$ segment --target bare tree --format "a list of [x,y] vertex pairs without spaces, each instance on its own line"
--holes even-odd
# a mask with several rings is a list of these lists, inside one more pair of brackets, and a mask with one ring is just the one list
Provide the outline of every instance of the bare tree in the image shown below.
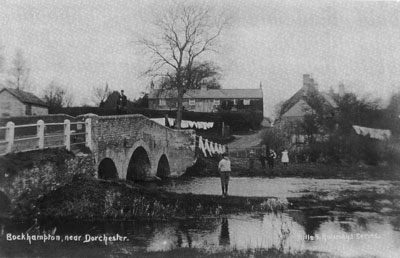
[[50,111],[56,110],[61,108],[63,107],[67,107],[71,106],[72,102],[72,96],[60,85],[53,81],[46,87],[44,97],[45,101],[49,106]]
[[12,65],[11,69],[9,71],[9,79],[7,80],[7,84],[11,87],[21,90],[23,90],[29,87],[30,85],[29,78],[30,70],[25,58],[22,50],[21,49],[17,49]]
[[176,91],[177,101],[177,109],[176,126],[180,128],[183,106],[182,104],[183,96],[187,89],[191,88],[195,81],[195,74],[194,72],[195,62],[200,60],[208,51],[215,51],[217,39],[220,35],[227,22],[223,15],[214,15],[212,9],[198,5],[183,3],[177,3],[170,9],[165,11],[165,15],[158,19],[155,24],[158,33],[149,39],[145,38],[139,41],[143,45],[150,55],[151,63],[147,74],[154,76],[159,76],[169,78],[171,83],[168,83],[165,90],[171,90]]
[[108,83],[106,83],[105,87],[95,87],[93,90],[94,95],[92,100],[95,102],[96,106],[102,107],[104,103],[104,102],[108,97],[111,93],[110,89],[109,88]]
[[[220,72],[220,68],[214,64],[209,62],[204,62],[202,63],[197,63],[192,65],[191,73],[192,73],[191,77],[192,81],[189,85],[185,80],[183,84],[187,85],[187,89],[200,89],[203,85],[210,89],[220,89],[221,87],[218,80],[219,80],[221,75]],[[161,79],[160,86],[161,89],[172,89],[171,84],[173,85],[174,81],[176,81],[176,76],[174,74],[169,77],[164,77]],[[184,80],[188,77],[185,73],[183,76]],[[187,69],[185,67],[184,72],[187,72]],[[170,85],[164,85],[168,83]]]
[[0,43],[0,74],[3,73],[4,69],[5,60],[3,52],[3,46],[1,44],[1,40]]

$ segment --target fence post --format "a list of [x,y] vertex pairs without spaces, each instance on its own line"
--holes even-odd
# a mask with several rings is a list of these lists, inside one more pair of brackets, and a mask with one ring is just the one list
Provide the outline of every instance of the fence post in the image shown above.
[[85,121],[85,146],[92,150],[92,138],[91,131],[92,133],[91,123],[91,119],[89,118],[88,117]]
[[43,149],[44,147],[44,127],[45,125],[43,120],[38,120],[37,123],[37,129],[38,145],[39,149]]
[[8,142],[7,147],[6,153],[10,153],[14,144],[14,140],[15,124],[11,121],[6,124],[7,129],[6,130],[6,141]]
[[70,134],[71,136],[70,127],[70,120],[66,119],[65,121],[64,119],[64,144],[67,150],[70,151],[71,147],[70,142]]

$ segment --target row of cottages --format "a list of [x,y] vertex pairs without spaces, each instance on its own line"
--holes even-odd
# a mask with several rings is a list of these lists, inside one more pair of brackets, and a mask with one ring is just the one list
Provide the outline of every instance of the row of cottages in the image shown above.
[[[255,89],[209,89],[205,86],[203,86],[199,89],[193,89],[186,91],[183,97],[183,106],[185,110],[200,112],[215,112],[219,110],[228,110],[235,111],[243,109],[250,109],[263,111],[263,97],[262,84],[260,87]],[[150,109],[165,110],[175,110],[177,107],[177,91],[171,90],[151,89],[149,94],[148,103]]]
[[[279,118],[275,123],[276,127],[284,131],[287,136],[290,137],[292,145],[293,144],[305,143],[306,139],[301,127],[299,125],[300,122],[304,121],[304,117],[308,114],[312,114],[316,112],[312,107],[312,100],[311,96],[316,97],[322,101],[323,107],[324,117],[328,119],[334,117],[337,112],[338,105],[331,95],[330,93],[322,92],[318,90],[318,85],[309,74],[303,74],[303,86],[291,97],[282,104]],[[339,95],[344,95],[344,85],[339,85]]]
[[0,117],[20,116],[29,115],[48,115],[48,105],[42,100],[33,94],[29,92],[23,91],[18,89],[8,88],[2,88],[0,91]]

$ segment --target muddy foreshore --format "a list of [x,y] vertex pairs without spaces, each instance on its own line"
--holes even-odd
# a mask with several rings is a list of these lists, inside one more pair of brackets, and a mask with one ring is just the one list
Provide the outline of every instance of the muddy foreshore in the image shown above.
[[124,181],[108,181],[95,179],[87,177],[76,177],[74,181],[51,192],[37,199],[35,203],[30,203],[28,207],[15,207],[9,217],[13,220],[31,220],[36,218],[42,221],[56,221],[80,219],[85,220],[128,220],[137,219],[166,220],[211,217],[241,212],[279,212],[285,209],[292,209],[305,210],[310,213],[318,213],[330,211],[369,211],[393,215],[400,214],[400,193],[398,185],[387,192],[359,192],[343,191],[336,199],[327,198],[326,193],[311,192],[307,195],[297,198],[280,199],[273,197],[250,197],[205,195],[181,194],[149,189]]

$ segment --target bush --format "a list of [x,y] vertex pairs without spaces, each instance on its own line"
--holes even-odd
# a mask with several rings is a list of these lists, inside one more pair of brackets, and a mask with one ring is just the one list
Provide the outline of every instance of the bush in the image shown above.
[[309,157],[309,161],[314,162],[323,160],[329,163],[348,163],[352,164],[362,162],[368,165],[375,166],[382,162],[387,161],[393,164],[398,160],[398,153],[396,153],[396,149],[388,147],[388,143],[374,139],[353,134],[342,135],[338,134],[333,134],[326,141],[320,142],[314,142],[305,149],[299,152],[297,156],[300,160],[305,157]]
[[277,150],[275,151],[282,150],[289,147],[289,143],[282,132],[282,131],[275,128],[270,128],[264,132],[262,136],[262,145],[266,145],[269,149]]

